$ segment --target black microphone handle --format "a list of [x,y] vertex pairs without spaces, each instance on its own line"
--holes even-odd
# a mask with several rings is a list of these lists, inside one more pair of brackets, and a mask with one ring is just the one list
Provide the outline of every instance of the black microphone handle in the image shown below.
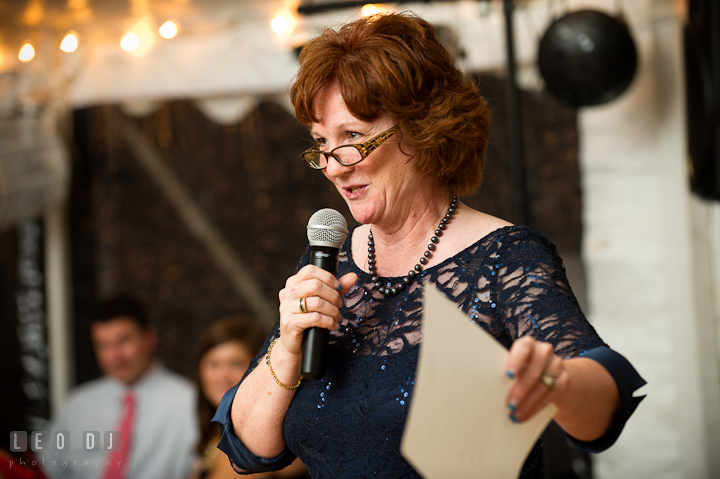
[[[329,338],[329,330],[324,328],[314,327],[305,330],[303,337],[302,354],[300,368],[300,374],[305,379],[319,379],[325,376],[325,367]],[[310,263],[336,275],[339,248],[323,246],[310,246]]]

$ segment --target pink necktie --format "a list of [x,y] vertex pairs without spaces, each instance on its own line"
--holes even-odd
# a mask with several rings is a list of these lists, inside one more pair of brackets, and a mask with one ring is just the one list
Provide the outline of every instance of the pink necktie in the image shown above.
[[136,405],[136,400],[133,392],[129,389],[125,394],[122,414],[118,426],[120,433],[120,450],[111,451],[106,462],[110,462],[110,465],[106,465],[106,470],[105,479],[126,479],[129,468],[129,463],[132,444],[133,429]]

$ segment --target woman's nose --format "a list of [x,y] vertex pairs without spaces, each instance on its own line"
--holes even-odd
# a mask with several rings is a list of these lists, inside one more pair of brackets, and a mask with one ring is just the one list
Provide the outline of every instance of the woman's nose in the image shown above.
[[326,167],[324,171],[327,176],[333,177],[337,177],[342,175],[346,173],[351,170],[354,166],[344,166],[333,156],[330,155],[326,157],[328,162]]

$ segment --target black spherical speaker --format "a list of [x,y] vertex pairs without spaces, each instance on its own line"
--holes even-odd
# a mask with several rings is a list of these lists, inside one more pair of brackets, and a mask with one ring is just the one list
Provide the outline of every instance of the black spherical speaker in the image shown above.
[[598,11],[583,10],[566,14],[553,22],[540,41],[538,57],[539,69],[549,92],[568,104],[576,106],[587,106],[603,104],[616,98],[624,92],[631,83],[637,68],[637,52],[634,42],[626,25],[619,19]]

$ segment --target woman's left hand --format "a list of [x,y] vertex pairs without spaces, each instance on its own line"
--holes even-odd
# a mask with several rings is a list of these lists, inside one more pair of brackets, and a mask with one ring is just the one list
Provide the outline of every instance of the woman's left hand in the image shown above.
[[550,343],[540,342],[531,337],[525,336],[515,341],[510,350],[505,370],[508,377],[516,379],[509,392],[506,399],[510,419],[514,422],[523,422],[531,418],[549,403],[555,401],[565,393],[568,385],[568,375],[564,360],[554,354],[554,348]]
[[510,420],[514,422],[523,422],[530,419],[551,401],[559,408],[553,418],[566,433],[579,440],[592,441],[605,434],[620,406],[619,391],[614,379],[604,367],[592,359],[581,357],[563,359],[556,355],[552,345],[526,336],[516,340],[510,350],[505,369],[508,376],[515,379],[506,398]]

